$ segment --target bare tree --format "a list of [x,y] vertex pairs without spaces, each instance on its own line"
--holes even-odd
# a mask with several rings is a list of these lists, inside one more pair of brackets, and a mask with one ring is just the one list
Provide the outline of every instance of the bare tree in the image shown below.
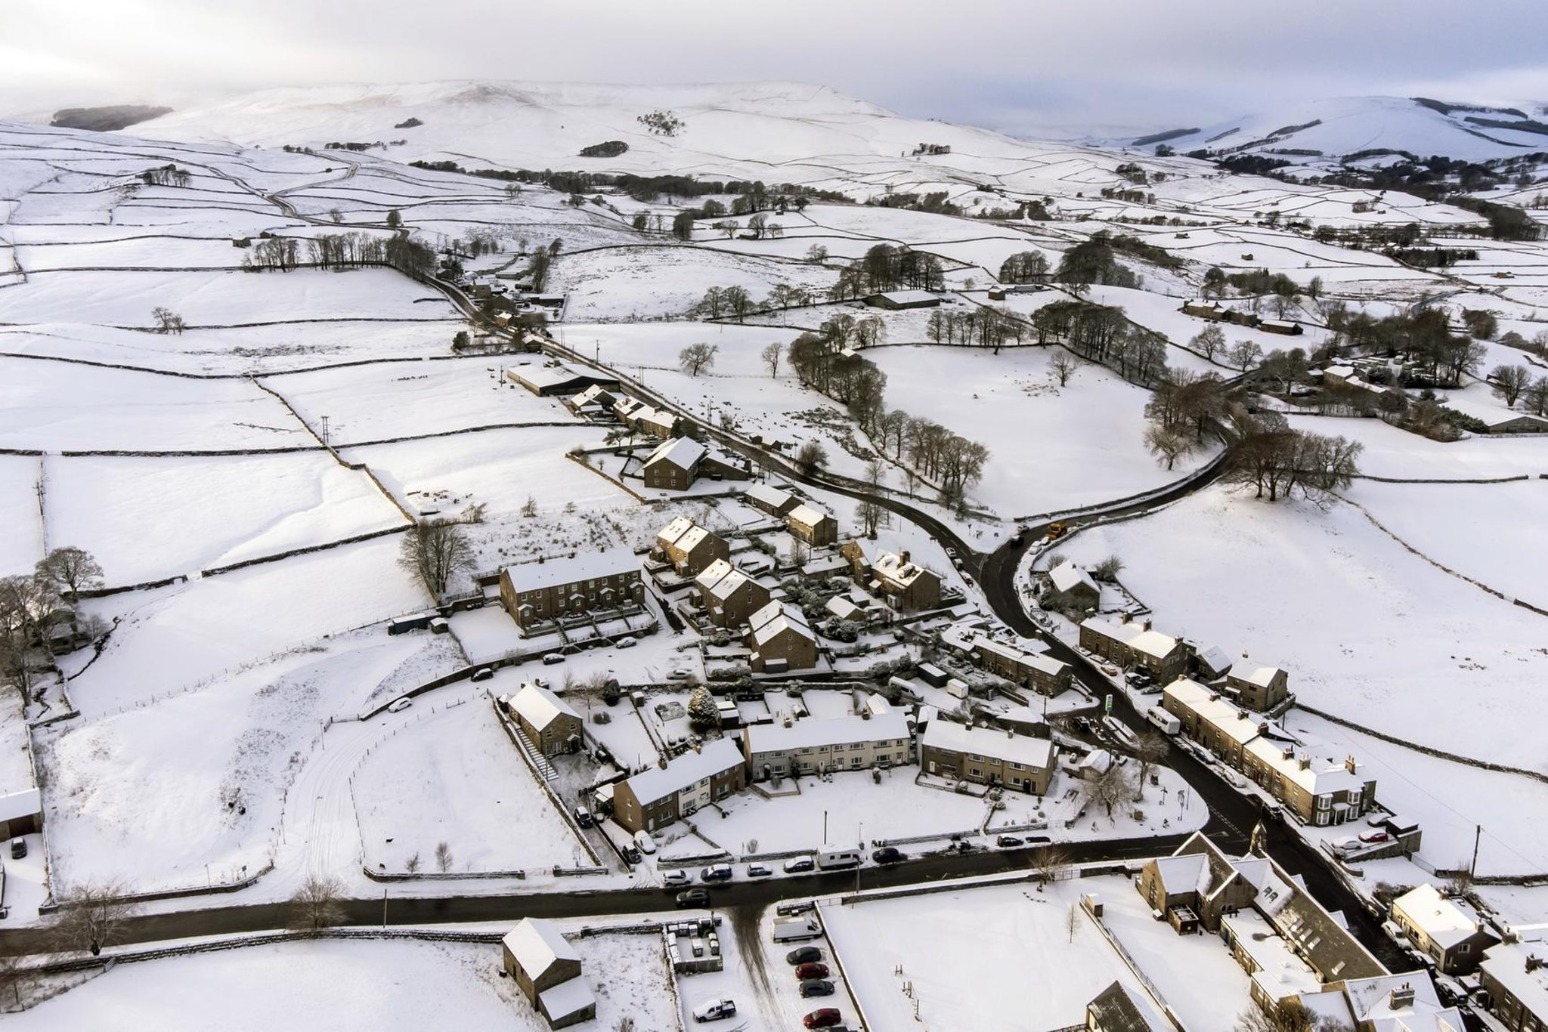
[[439,597],[445,592],[452,576],[459,571],[470,568],[475,564],[473,548],[461,526],[457,523],[421,521],[412,528],[402,541],[398,562],[401,567],[420,576],[433,595]]
[[1540,416],[1548,416],[1548,376],[1537,378],[1523,393],[1524,407],[1533,414]]
[[48,931],[54,949],[61,952],[88,952],[97,957],[103,949],[123,941],[126,923],[136,912],[138,906],[127,900],[123,885],[116,883],[91,883],[61,895],[62,902]]
[[806,254],[806,259],[813,263],[819,264],[825,261],[829,255],[829,251],[824,245],[818,244],[813,244],[808,250]]
[[1029,855],[1029,863],[1040,893],[1048,884],[1060,878],[1065,870],[1069,868],[1073,862],[1073,854],[1063,845],[1051,843],[1040,847]]
[[1115,554],[1111,554],[1091,567],[1090,572],[1094,579],[1111,583],[1116,581],[1124,566],[1122,558]]
[[37,565],[38,574],[48,579],[60,596],[73,604],[78,601],[80,591],[84,588],[99,587],[103,582],[103,571],[91,554],[76,546],[62,546],[51,551]]
[[1244,371],[1258,362],[1262,354],[1261,347],[1255,342],[1244,340],[1239,342],[1231,348],[1229,358],[1231,364]]
[[816,472],[828,463],[828,457],[826,451],[821,444],[815,441],[806,441],[795,454],[795,462],[803,474],[810,475]]
[[1530,372],[1525,366],[1517,365],[1511,366],[1499,365],[1490,372],[1488,379],[1492,381],[1492,389],[1511,408],[1533,382]]
[[1164,460],[1168,471],[1173,470],[1176,460],[1190,453],[1199,446],[1199,441],[1193,436],[1159,424],[1152,423],[1147,426],[1144,437],[1146,448],[1160,460]]
[[777,378],[780,361],[783,355],[784,347],[781,342],[776,341],[770,343],[763,348],[760,354],[761,359],[769,368],[771,378]]
[[1078,367],[1078,362],[1070,354],[1061,350],[1055,355],[1050,364],[1050,369],[1061,387],[1066,386]]
[[448,843],[444,841],[437,844],[435,855],[435,861],[441,873],[447,873],[451,868],[453,861],[453,855]]
[[1206,359],[1213,360],[1216,355],[1225,350],[1225,339],[1223,331],[1217,326],[1211,325],[1202,330],[1190,340],[1190,347],[1202,353]]
[[1115,761],[1104,771],[1091,775],[1085,785],[1085,796],[1088,801],[1098,803],[1103,806],[1107,817],[1112,820],[1115,807],[1132,798],[1134,793],[1133,780],[1126,765],[1121,765]]
[[1146,732],[1140,736],[1135,751],[1135,756],[1140,765],[1136,795],[1136,801],[1143,798],[1145,786],[1148,782],[1152,769],[1167,758],[1170,748],[1169,740],[1157,732]]
[[538,509],[535,497],[529,494],[520,511],[521,515],[526,518],[534,518],[538,513]]
[[301,887],[291,898],[288,904],[287,922],[292,929],[313,933],[340,923],[344,920],[342,883],[336,877],[315,875],[308,877]]
[[680,365],[684,372],[692,377],[696,377],[705,370],[713,366],[718,346],[703,342],[699,342],[688,346],[681,350],[679,356]]
[[1065,922],[1068,936],[1068,941],[1072,943],[1075,935],[1079,927],[1079,904],[1073,901],[1069,906]]
[[155,332],[162,334],[181,334],[185,328],[185,324],[183,318],[164,306],[158,306],[153,309],[152,316],[155,321]]
[[412,875],[417,874],[421,866],[420,854],[416,851],[406,862],[405,866],[408,873]]
[[1233,1032],[1354,1032],[1349,1024],[1327,1015],[1315,1015],[1297,1000],[1290,999],[1267,1010],[1253,1006],[1242,1012],[1233,1028]]

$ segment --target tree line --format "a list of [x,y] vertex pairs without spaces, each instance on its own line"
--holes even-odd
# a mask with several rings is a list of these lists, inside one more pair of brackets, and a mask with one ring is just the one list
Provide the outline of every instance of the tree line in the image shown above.
[[80,622],[75,611],[82,592],[102,586],[103,570],[90,553],[77,547],[65,546],[53,550],[37,563],[32,573],[0,578],[0,681],[26,696],[35,664],[32,657],[41,653],[51,665],[54,654],[52,642],[59,627],[69,627],[80,633],[94,636],[102,631],[101,620]]
[[1038,309],[1031,323],[1038,334],[1038,344],[1060,341],[1076,355],[1110,368],[1126,380],[1144,386],[1154,386],[1167,375],[1165,338],[1158,333],[1131,323],[1121,307],[1101,305],[1081,300],[1057,301]]

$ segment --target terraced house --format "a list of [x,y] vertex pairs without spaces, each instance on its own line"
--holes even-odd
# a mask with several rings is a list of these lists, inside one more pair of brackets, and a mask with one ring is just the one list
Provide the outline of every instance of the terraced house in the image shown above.
[[638,606],[644,600],[639,560],[631,552],[615,549],[511,566],[501,571],[499,583],[502,605],[523,630],[557,618]]
[[913,746],[906,719],[900,712],[888,711],[881,713],[794,721],[789,724],[760,724],[744,728],[742,733],[751,779],[757,781],[770,777],[864,769],[876,766],[900,766],[912,761]]

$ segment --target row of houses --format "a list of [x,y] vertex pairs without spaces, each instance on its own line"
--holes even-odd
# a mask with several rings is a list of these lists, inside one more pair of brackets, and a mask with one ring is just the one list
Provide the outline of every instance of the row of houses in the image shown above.
[[787,529],[794,537],[814,547],[834,545],[838,538],[838,524],[833,516],[803,501],[789,492],[760,484],[748,488],[743,494],[743,499],[756,508],[785,520]]
[[499,575],[500,603],[524,632],[549,621],[608,612],[636,610],[643,605],[644,587],[638,558],[626,549],[610,549],[539,560],[504,568]]
[[1227,699],[1221,692],[1184,677],[1167,684],[1162,693],[1162,708],[1179,719],[1182,730],[1216,754],[1223,762],[1240,771],[1307,824],[1321,826],[1342,824],[1366,814],[1375,803],[1376,780],[1363,772],[1352,755],[1340,763],[1317,760],[1264,718]]
[[1301,335],[1304,331],[1300,324],[1285,319],[1262,319],[1256,315],[1236,309],[1226,303],[1216,300],[1189,300],[1181,307],[1184,313],[1215,322],[1226,322],[1231,324],[1257,328],[1266,332],[1287,335]]
[[1149,619],[1135,621],[1125,612],[1116,621],[1101,617],[1088,618],[1079,624],[1079,644],[1082,649],[1123,669],[1142,671],[1160,685],[1188,675],[1192,666],[1210,678],[1224,677],[1223,693],[1247,708],[1261,712],[1271,711],[1289,701],[1288,674],[1283,669],[1252,661],[1245,655],[1232,664],[1214,648],[1200,654],[1190,642],[1156,631]]
[[1069,688],[1072,680],[1072,670],[1069,664],[1051,657],[1031,642],[1014,643],[996,640],[979,628],[955,625],[942,630],[939,640],[944,647],[973,662],[987,672],[1045,696],[1056,696]]
[[617,783],[613,792],[615,822],[630,831],[654,831],[766,778],[896,767],[918,762],[926,773],[939,777],[1000,786],[1032,794],[1046,794],[1057,766],[1058,750],[1052,741],[988,728],[963,726],[936,718],[929,721],[918,741],[905,715],[878,701],[856,715],[751,725],[742,729],[741,738],[721,738],[704,744],[697,750]]

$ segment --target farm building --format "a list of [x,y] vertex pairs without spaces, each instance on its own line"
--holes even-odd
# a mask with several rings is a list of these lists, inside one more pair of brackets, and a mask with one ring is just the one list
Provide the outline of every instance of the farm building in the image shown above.
[[527,363],[508,368],[505,377],[536,395],[546,397],[571,397],[594,385],[616,391],[619,385],[616,379],[590,373],[581,373],[557,363]]
[[864,299],[866,306],[894,310],[916,309],[938,307],[942,300],[940,296],[923,290],[900,290],[870,295]]
[[743,495],[744,500],[761,510],[775,516],[785,516],[800,503],[800,500],[788,492],[774,488],[764,484],[756,484],[747,488]]
[[542,920],[527,918],[518,923],[502,940],[504,968],[531,1005],[543,1016],[553,1030],[594,1019],[597,1001],[582,975],[581,956],[554,925]]
[[579,748],[583,729],[583,720],[574,709],[551,692],[533,683],[524,683],[515,695],[506,700],[506,709],[512,714],[523,734],[542,754],[550,756],[564,752],[572,752]]

